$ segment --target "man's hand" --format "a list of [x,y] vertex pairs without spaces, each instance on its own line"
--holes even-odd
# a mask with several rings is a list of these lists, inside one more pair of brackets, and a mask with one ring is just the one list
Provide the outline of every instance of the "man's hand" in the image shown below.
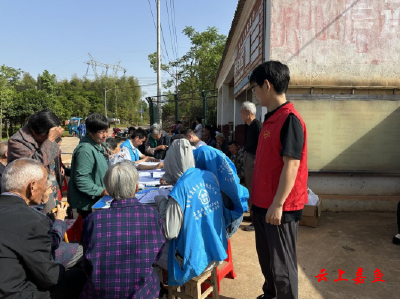
[[64,131],[64,129],[60,126],[56,127],[54,127],[50,129],[48,134],[48,138],[51,142],[55,142],[56,139],[62,136],[62,134]]
[[156,150],[165,150],[169,147],[166,145],[160,145],[156,147]]
[[281,224],[282,210],[282,206],[279,206],[272,204],[268,210],[265,219],[266,223],[270,223],[272,225],[279,225]]
[[64,221],[67,214],[67,209],[69,205],[65,204],[58,204],[57,207],[57,212],[55,214],[55,219],[57,219],[63,221]]

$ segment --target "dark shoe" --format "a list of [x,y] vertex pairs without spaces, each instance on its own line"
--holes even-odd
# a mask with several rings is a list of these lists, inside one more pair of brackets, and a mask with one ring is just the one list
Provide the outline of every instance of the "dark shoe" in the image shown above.
[[[254,231],[255,230],[254,225],[255,224],[251,224],[247,226],[247,228],[246,226],[244,230],[247,231]],[[262,296],[261,298],[263,298]]]
[[266,298],[264,294],[261,295],[256,298],[257,299],[265,299]]
[[400,245],[400,233],[398,234],[397,235],[393,237],[393,244],[398,245]]

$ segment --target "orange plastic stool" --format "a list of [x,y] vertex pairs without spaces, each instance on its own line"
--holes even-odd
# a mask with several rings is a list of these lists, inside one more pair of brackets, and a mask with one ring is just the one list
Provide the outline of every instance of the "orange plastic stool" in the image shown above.
[[[219,295],[221,291],[220,283],[222,279],[226,277],[226,278],[235,279],[237,275],[234,271],[233,264],[231,245],[229,238],[228,240],[227,257],[225,260],[226,264],[221,268],[217,267],[216,270],[218,290]],[[204,283],[202,286],[203,291],[204,290],[206,289],[210,286],[209,285]]]
[[74,223],[71,228],[68,229],[66,233],[69,240],[70,241],[81,242],[82,226],[83,221],[81,216],[80,214]]

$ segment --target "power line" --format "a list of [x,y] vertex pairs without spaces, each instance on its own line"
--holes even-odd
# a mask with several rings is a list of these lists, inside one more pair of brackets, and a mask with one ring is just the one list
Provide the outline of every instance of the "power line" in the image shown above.
[[178,51],[179,45],[178,47],[178,42],[176,30],[176,18],[175,11],[174,0],[170,0],[170,6],[173,13],[171,14],[173,17],[174,18],[170,20],[173,20],[173,25],[175,40],[176,48],[177,58],[179,54]]
[[[174,56],[175,61],[177,58],[176,50],[174,46],[174,40],[172,34],[173,30],[171,30],[172,16],[171,16],[170,15],[168,5],[168,1],[165,1],[165,5],[167,10],[168,23],[169,31],[171,42],[172,49]],[[171,17],[171,22],[170,21],[170,17]],[[172,10],[171,13],[172,15]]]
[[[150,0],[148,0],[148,3],[150,8],[151,16],[152,14],[153,24],[154,26],[156,31],[157,31],[157,27],[156,25],[154,16],[151,5]],[[162,54],[165,61],[166,59],[164,55],[162,51],[161,55]],[[165,46],[165,50],[167,54],[168,57],[168,51],[166,50],[166,46]],[[165,41],[164,40],[164,45],[165,45]],[[162,32],[162,27],[161,30]],[[168,59],[169,61],[169,58]]]

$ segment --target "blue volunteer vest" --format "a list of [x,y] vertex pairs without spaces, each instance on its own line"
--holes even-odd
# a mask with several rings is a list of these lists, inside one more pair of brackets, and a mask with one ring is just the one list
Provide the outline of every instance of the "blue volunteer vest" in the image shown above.
[[136,161],[140,160],[139,153],[137,148],[133,148],[129,139],[125,140],[120,146],[121,150],[124,147],[128,148],[131,157],[131,161],[133,162],[137,162]]
[[[194,277],[199,276],[212,261],[222,261],[226,259],[227,242],[225,231],[223,213],[223,202],[219,187],[214,175],[210,172],[194,168],[190,168],[183,174],[175,185],[169,196],[175,199],[182,209],[184,217],[184,223],[177,238],[170,240],[168,262],[168,284],[177,286],[185,283]],[[180,256],[183,260],[183,264],[180,263]]]
[[241,217],[244,211],[248,211],[248,202],[249,194],[248,189],[241,185],[235,166],[232,162],[224,153],[217,149],[207,146],[203,146],[193,151],[195,160],[196,168],[212,172],[217,178],[220,186],[220,190],[226,194],[232,201],[234,205],[233,209],[225,209],[224,214],[226,221],[226,226],[229,226],[231,222]]

